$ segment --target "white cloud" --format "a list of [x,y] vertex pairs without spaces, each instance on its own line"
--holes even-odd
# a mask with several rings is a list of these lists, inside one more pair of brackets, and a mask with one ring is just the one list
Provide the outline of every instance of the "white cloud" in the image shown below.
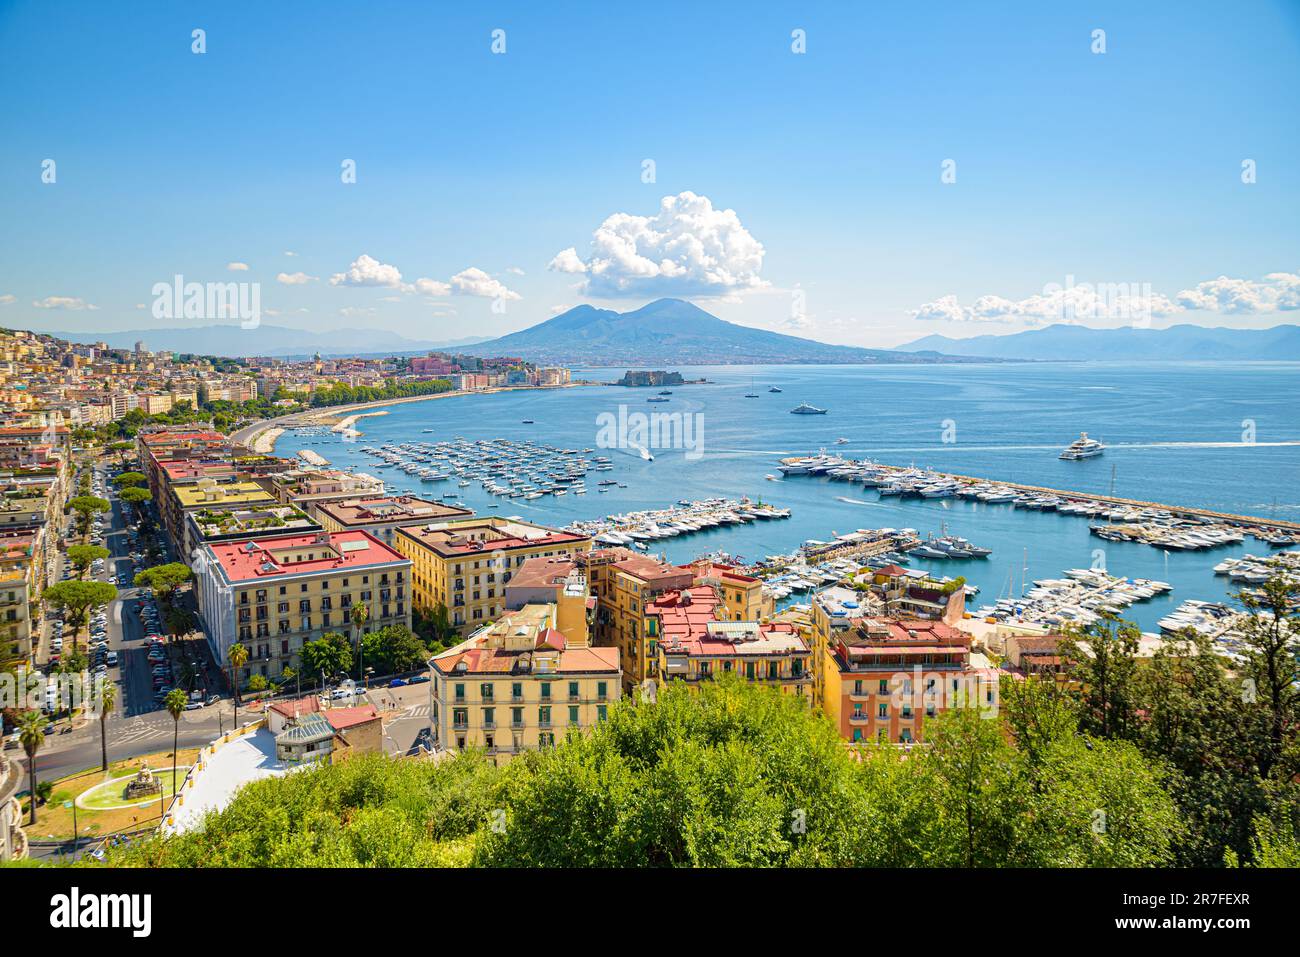
[[1194,310],[1230,314],[1257,314],[1300,309],[1300,274],[1277,272],[1265,275],[1262,280],[1235,279],[1224,276],[1199,283],[1195,287],[1181,291],[1172,298],[1152,290],[1149,283],[1077,283],[1069,276],[1065,285],[1051,284],[1041,294],[1016,301],[994,295],[984,295],[965,307],[952,295],[943,296],[908,313],[914,318],[927,321],[970,322],[1014,322],[1031,325],[1098,320],[1134,321],[1170,317]]
[[241,262],[228,262],[226,268],[230,271],[248,271],[249,268],[248,264]]
[[289,285],[302,285],[312,281],[316,281],[319,277],[311,276],[303,272],[287,273],[281,272],[277,274],[276,278],[279,283]]
[[570,247],[558,253],[548,264],[548,269],[569,274],[580,274],[587,272],[587,266],[578,255],[574,247]]
[[451,294],[451,287],[448,283],[426,278],[420,278],[413,284],[403,287],[405,291],[412,292],[431,297],[441,297]]
[[94,311],[99,308],[95,305],[91,304],[80,298],[74,297],[48,296],[43,299],[33,300],[32,304],[35,308],[54,310],[79,311],[83,310]]
[[1234,279],[1225,276],[1199,283],[1195,288],[1178,292],[1177,301],[1187,309],[1234,314],[1251,314],[1300,309],[1300,274],[1276,272],[1268,274],[1261,281]]
[[334,274],[330,279],[330,285],[396,287],[401,285],[401,272],[394,266],[382,263],[363,253],[352,263],[347,272]]
[[6,294],[4,295],[0,295],[0,305],[9,305],[15,303],[17,297],[11,294]]
[[454,294],[504,300],[518,300],[522,298],[519,294],[509,289],[498,280],[482,270],[475,267],[470,267],[451,277],[450,286]]
[[768,285],[760,276],[765,249],[743,226],[734,210],[715,209],[709,198],[688,192],[662,198],[658,213],[650,217],[618,212],[605,219],[592,236],[590,255],[584,260],[572,246],[558,253],[547,267],[553,271],[587,275],[579,288],[585,294],[600,297],[642,297],[648,295],[718,296]]
[[293,251],[284,251],[283,255],[290,257],[296,257],[297,253]]
[[914,318],[925,321],[1016,323],[1036,325],[1094,320],[1142,321],[1174,315],[1184,311],[1183,307],[1162,294],[1152,292],[1148,284],[1128,283],[1075,283],[1071,276],[1065,286],[1051,284],[1040,294],[1016,301],[995,295],[980,296],[970,306],[963,306],[954,295],[948,295],[923,305],[909,314]]
[[452,295],[460,295],[509,300],[517,300],[523,298],[486,272],[475,267],[468,267],[446,281],[422,277],[412,282],[403,282],[401,273],[396,266],[382,263],[363,253],[352,263],[347,272],[335,274],[330,278],[330,284],[337,286],[364,286],[394,288],[404,293],[436,298]]
[[560,304],[551,307],[548,313],[552,316],[560,315],[574,307],[569,304]]
[[525,271],[521,268],[516,266],[511,266],[506,269],[506,272],[515,275],[521,276],[525,275]]

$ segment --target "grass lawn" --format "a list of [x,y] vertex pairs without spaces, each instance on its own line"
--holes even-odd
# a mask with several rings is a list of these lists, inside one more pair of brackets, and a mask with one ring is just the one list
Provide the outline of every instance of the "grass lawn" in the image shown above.
[[[56,781],[49,801],[37,809],[37,822],[35,826],[24,824],[29,840],[71,839],[73,835],[73,810],[62,805],[108,780],[135,774],[142,764],[147,764],[164,786],[163,804],[170,802],[173,789],[171,778],[171,751],[166,751],[111,763],[107,776],[98,768]],[[97,810],[78,807],[76,811],[77,823],[83,839],[157,824],[160,812],[159,800],[156,794],[148,806]],[[183,781],[186,769],[197,760],[198,749],[181,749],[177,756],[178,778]],[[28,819],[25,804],[24,823]]]

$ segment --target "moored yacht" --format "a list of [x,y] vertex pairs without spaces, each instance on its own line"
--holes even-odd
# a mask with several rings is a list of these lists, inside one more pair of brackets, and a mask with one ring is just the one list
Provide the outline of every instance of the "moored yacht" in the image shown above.
[[809,415],[826,414],[827,410],[813,406],[807,403],[801,403],[800,405],[791,410],[791,414]]
[[1060,453],[1059,458],[1065,460],[1074,460],[1097,456],[1104,452],[1105,446],[1097,440],[1089,438],[1086,432],[1082,432],[1078,439]]

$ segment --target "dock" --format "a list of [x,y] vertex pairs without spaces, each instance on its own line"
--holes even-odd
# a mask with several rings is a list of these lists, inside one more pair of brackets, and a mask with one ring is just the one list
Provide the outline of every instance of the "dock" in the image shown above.
[[[1300,522],[1221,512],[1209,509],[1168,504],[1089,492],[1053,488],[927,469],[926,471],[963,485],[990,484],[1025,493],[1046,495],[1140,509],[1160,509],[1178,517],[1192,517],[1250,528],[1276,528],[1300,534]],[[879,471],[900,474],[912,471],[910,467],[863,462],[856,463]],[[782,466],[804,461],[806,455],[780,459]]]

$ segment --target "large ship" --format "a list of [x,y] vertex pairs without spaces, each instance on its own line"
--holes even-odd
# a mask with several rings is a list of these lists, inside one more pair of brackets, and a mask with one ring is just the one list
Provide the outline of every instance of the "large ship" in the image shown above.
[[827,410],[816,407],[806,403],[801,403],[800,405],[791,410],[791,414],[809,415],[826,414]]
[[1078,439],[1060,453],[1059,458],[1065,460],[1074,460],[1092,457],[1102,454],[1106,447],[1097,440],[1089,438],[1086,432],[1082,432]]

